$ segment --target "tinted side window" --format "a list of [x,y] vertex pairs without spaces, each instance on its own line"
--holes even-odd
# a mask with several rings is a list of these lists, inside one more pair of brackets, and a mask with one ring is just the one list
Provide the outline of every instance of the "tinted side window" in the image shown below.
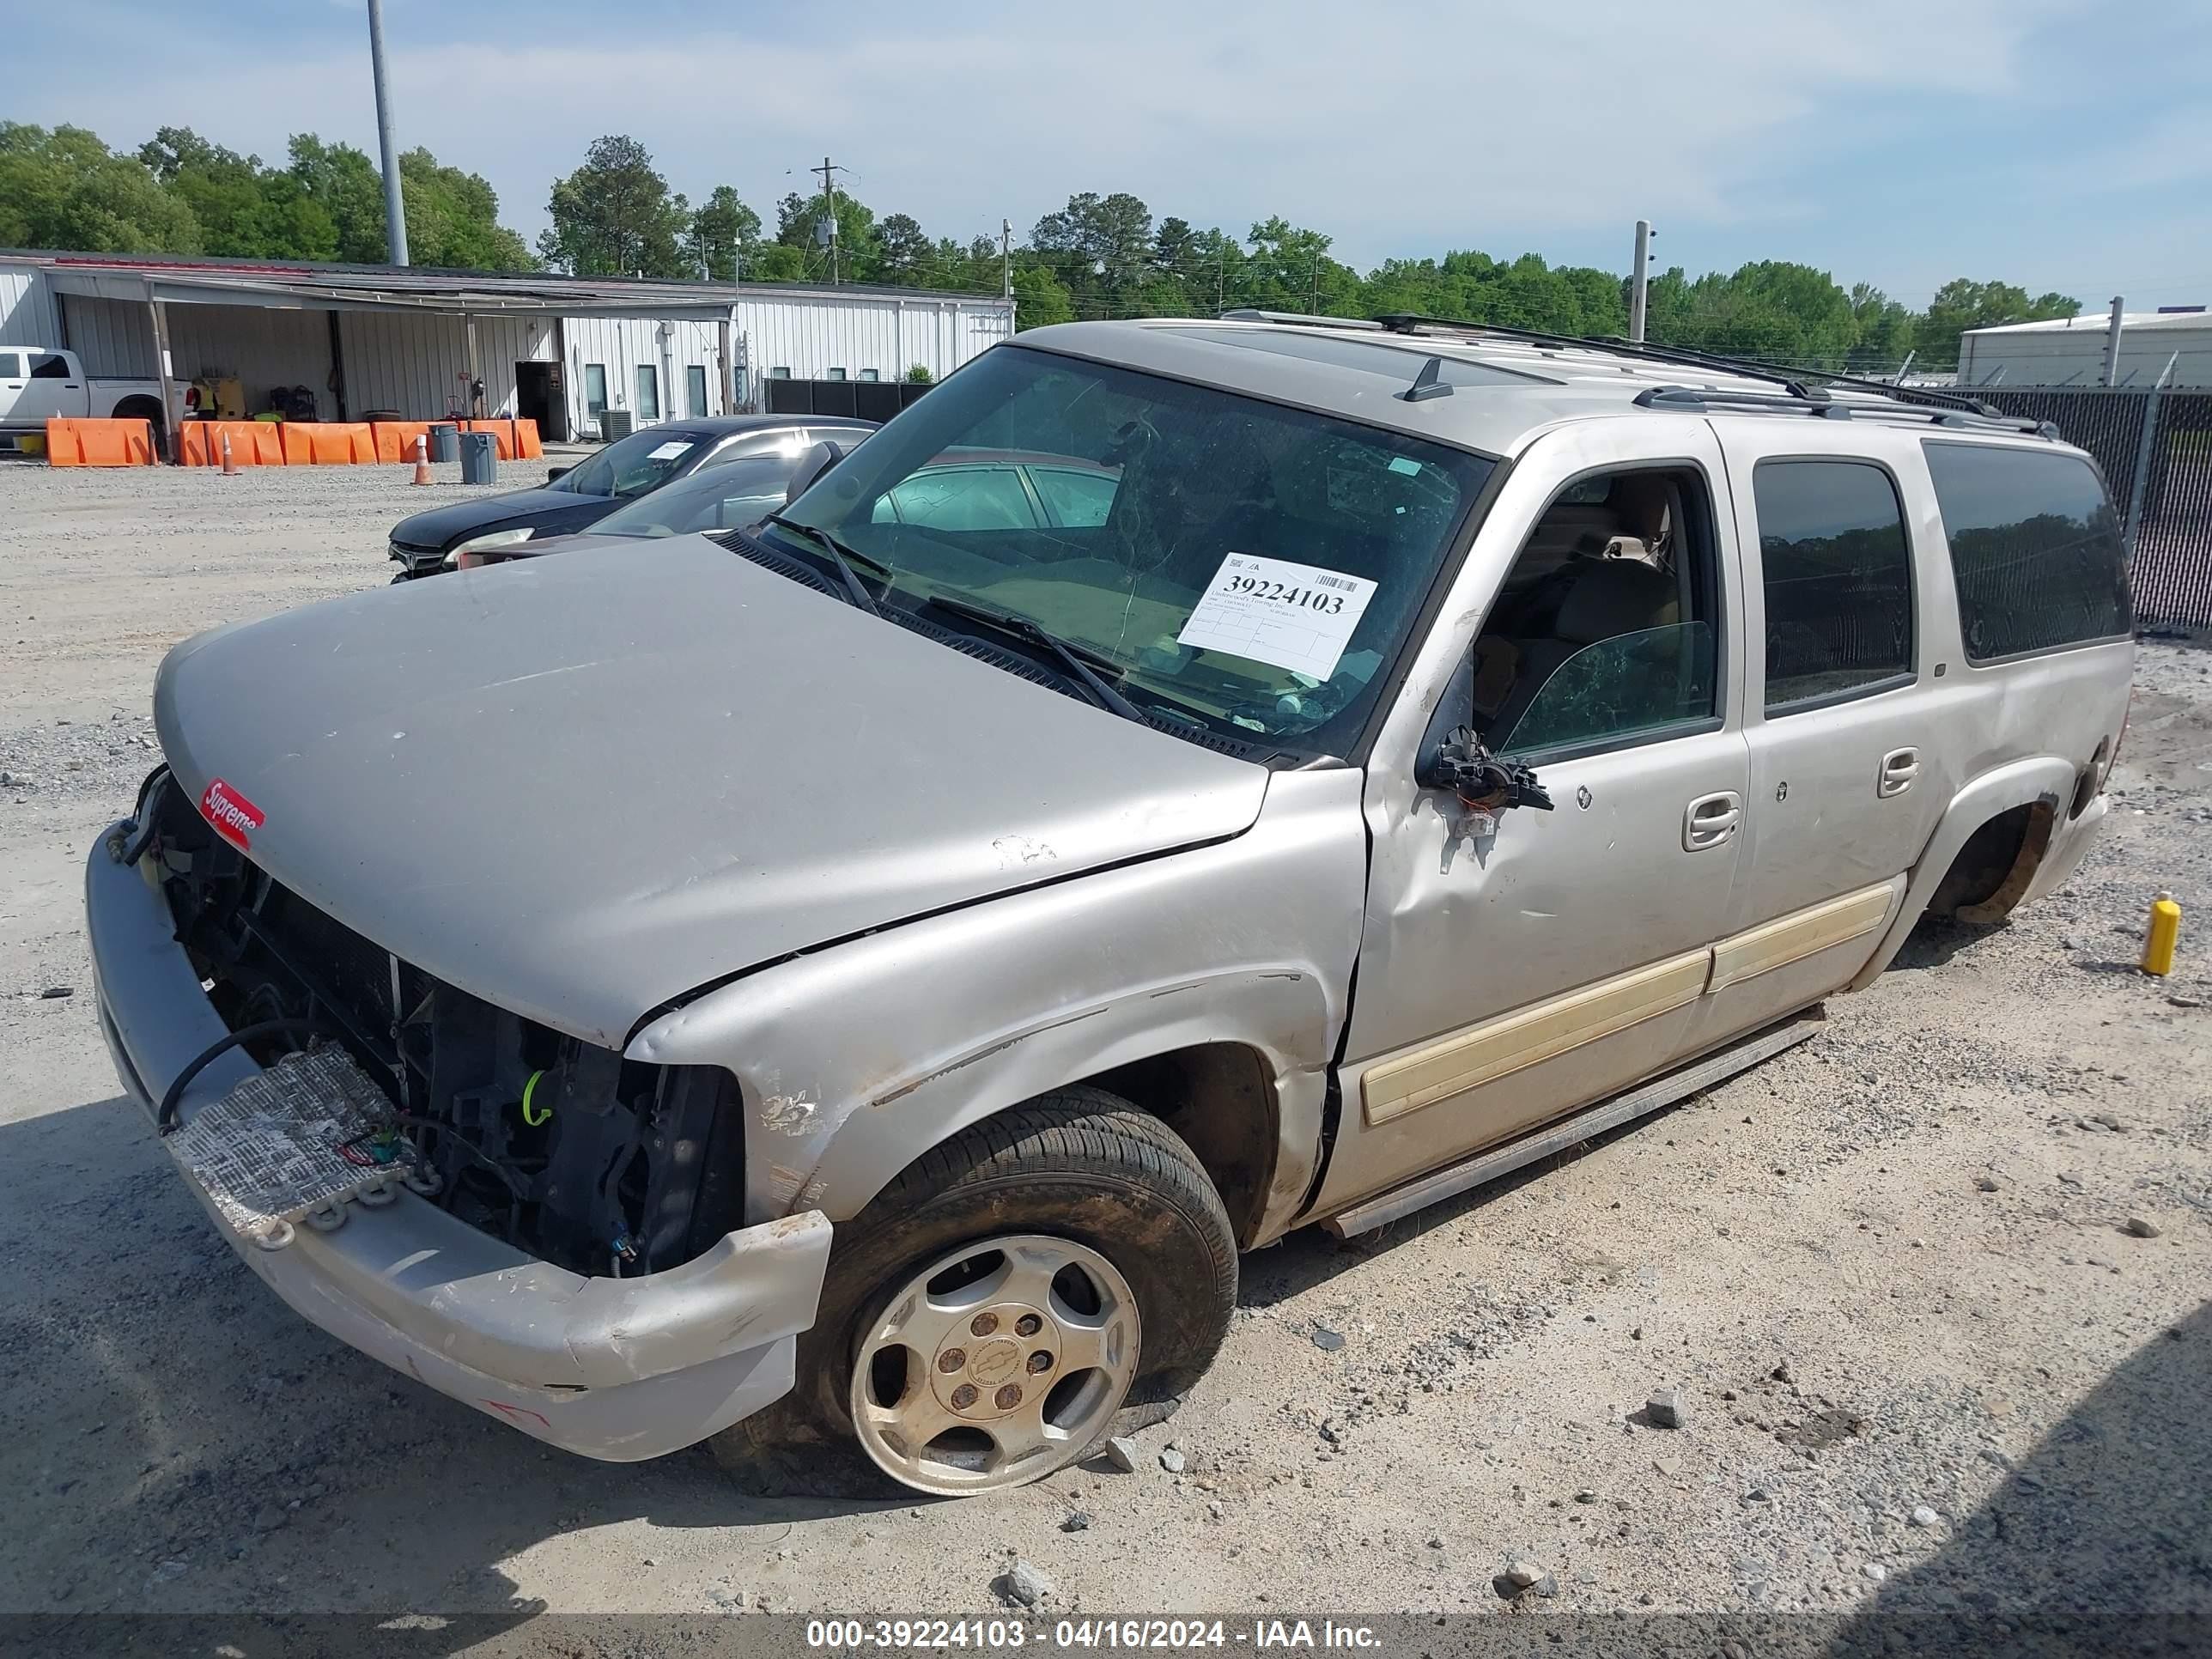
[[1966,651],[1970,660],[1978,661],[2128,634],[2134,622],[2124,552],[2112,507],[2094,468],[2075,456],[2022,449],[1932,442],[1924,446],[1953,562]]
[[1899,496],[1888,474],[1873,464],[1818,460],[1761,461],[1754,469],[1753,490],[1765,609],[1765,708],[1770,712],[1893,680],[1912,670],[1912,595],[1910,555]]
[[68,380],[70,372],[67,360],[58,354],[39,353],[30,355],[30,378]]

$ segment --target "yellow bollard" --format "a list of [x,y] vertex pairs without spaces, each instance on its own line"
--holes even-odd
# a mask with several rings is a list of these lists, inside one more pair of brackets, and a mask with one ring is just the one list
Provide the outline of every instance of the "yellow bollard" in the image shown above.
[[2160,891],[2151,908],[2141,963],[2142,972],[2160,977],[2170,974],[2175,960],[2181,916],[2180,908],[2167,891]]

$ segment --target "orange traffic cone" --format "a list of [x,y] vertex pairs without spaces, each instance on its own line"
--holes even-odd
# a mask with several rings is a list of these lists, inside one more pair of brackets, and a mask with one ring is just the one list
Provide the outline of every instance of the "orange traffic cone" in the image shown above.
[[419,434],[416,441],[416,452],[412,484],[418,486],[428,486],[434,482],[427,456],[427,438]]
[[224,433],[222,441],[222,474],[227,477],[239,476],[240,470],[234,459],[230,434]]

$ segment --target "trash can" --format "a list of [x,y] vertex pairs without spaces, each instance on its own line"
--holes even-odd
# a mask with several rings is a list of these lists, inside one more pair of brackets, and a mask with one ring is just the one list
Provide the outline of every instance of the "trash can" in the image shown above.
[[449,423],[432,423],[428,428],[428,459],[434,463],[451,463],[459,459],[458,439],[460,435],[458,427]]
[[634,428],[632,412],[627,410],[607,409],[599,412],[600,435],[603,441],[610,443],[631,435]]
[[489,484],[495,482],[496,473],[495,440],[491,432],[471,432],[458,434],[462,483],[465,484]]

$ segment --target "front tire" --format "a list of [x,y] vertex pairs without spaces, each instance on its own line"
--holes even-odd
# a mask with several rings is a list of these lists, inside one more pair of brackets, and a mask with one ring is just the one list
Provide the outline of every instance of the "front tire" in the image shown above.
[[887,1475],[908,1488],[948,1497],[1002,1490],[1040,1479],[1084,1457],[1133,1410],[1156,1418],[1192,1386],[1218,1350],[1235,1302],[1238,1273],[1233,1232],[1218,1194],[1191,1150],[1166,1126],[1102,1090],[1084,1086],[1057,1091],[981,1122],[918,1159],[837,1235],[816,1324],[799,1340],[796,1388],[786,1399],[713,1437],[712,1449],[742,1486],[757,1492],[854,1493]]

